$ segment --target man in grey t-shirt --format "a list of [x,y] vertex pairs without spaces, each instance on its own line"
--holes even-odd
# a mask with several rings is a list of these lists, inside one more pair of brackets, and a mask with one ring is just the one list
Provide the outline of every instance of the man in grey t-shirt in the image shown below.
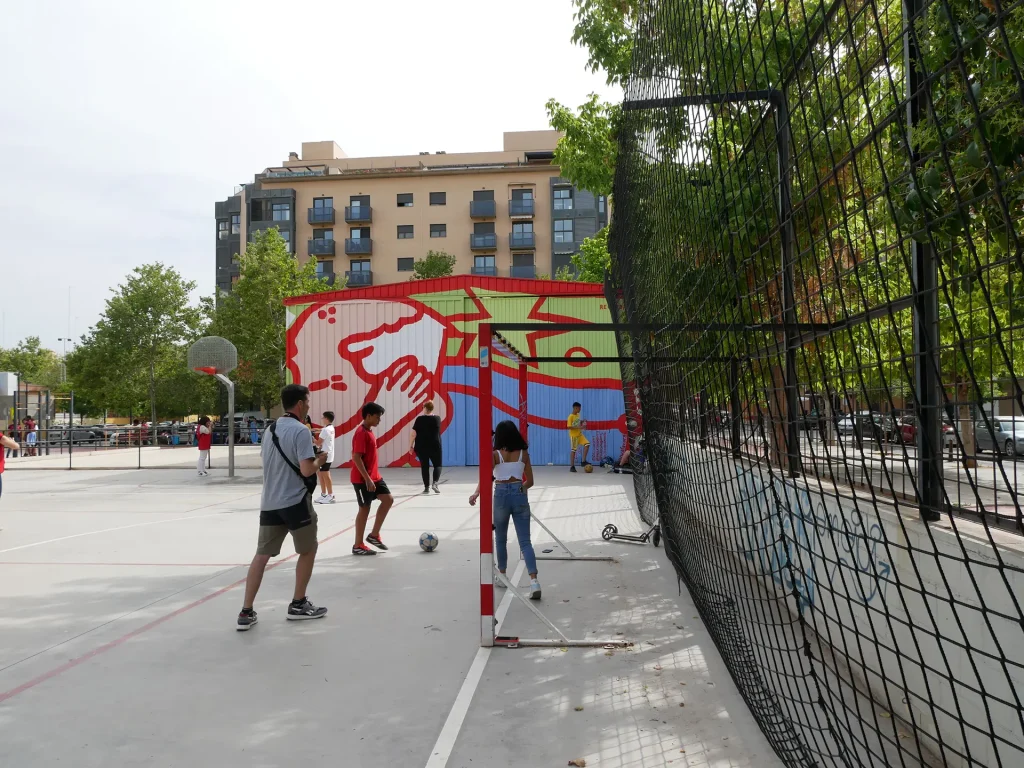
[[287,620],[321,619],[327,612],[327,608],[314,606],[306,597],[306,589],[311,576],[317,549],[317,516],[313,509],[311,491],[306,486],[306,478],[313,478],[324,458],[324,454],[315,452],[311,434],[303,422],[309,411],[309,390],[305,386],[293,384],[282,389],[281,399],[285,414],[268,428],[261,449],[263,479],[258,546],[248,571],[243,607],[237,619],[237,630],[246,631],[258,622],[253,604],[270,558],[279,554],[285,539],[290,532],[297,555],[294,598],[287,610]]

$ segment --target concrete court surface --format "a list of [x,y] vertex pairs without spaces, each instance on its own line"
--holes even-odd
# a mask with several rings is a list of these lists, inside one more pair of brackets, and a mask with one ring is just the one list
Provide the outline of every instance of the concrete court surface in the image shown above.
[[[245,570],[255,544],[260,486],[258,472],[246,471],[230,482],[219,469],[203,481],[189,471],[8,471],[0,509],[0,766],[16,768],[119,766],[477,766],[561,766],[582,757],[590,767],[709,766],[781,766],[756,726],[685,592],[679,597],[675,575],[660,547],[599,540],[600,527],[612,521],[623,531],[637,531],[630,478],[602,473],[570,475],[562,468],[539,468],[532,509],[577,554],[611,554],[618,563],[541,561],[542,608],[569,637],[627,638],[633,649],[479,649],[477,511],[465,504],[476,478],[475,469],[446,470],[441,496],[419,496],[418,470],[386,471],[398,503],[383,529],[391,551],[370,560],[350,556],[355,505],[343,470],[335,470],[338,504],[319,507],[321,544],[309,596],[331,610],[324,620],[290,624],[283,615],[291,594],[294,564],[287,542],[278,566],[267,573],[256,605],[261,623],[246,634],[234,630]],[[498,590],[505,609],[502,633],[530,637],[554,636],[520,604]],[[417,537],[426,529],[441,537],[436,553],[420,552]],[[554,544],[537,525],[533,535],[539,551]]]

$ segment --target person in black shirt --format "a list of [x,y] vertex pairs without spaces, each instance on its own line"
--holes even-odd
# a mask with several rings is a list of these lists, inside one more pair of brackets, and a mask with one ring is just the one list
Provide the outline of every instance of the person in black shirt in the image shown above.
[[[438,484],[441,475],[442,457],[442,450],[440,436],[441,421],[439,416],[433,414],[435,404],[431,401],[427,401],[423,407],[423,413],[417,417],[413,425],[410,450],[414,452],[420,463],[424,489],[423,493],[428,495],[432,487],[434,493],[441,493]],[[431,483],[430,467],[433,463],[433,477]]]

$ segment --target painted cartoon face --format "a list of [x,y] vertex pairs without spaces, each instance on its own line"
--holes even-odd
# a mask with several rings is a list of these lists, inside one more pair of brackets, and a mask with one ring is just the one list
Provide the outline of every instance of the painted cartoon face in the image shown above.
[[[294,378],[310,388],[312,411],[333,410],[336,415],[336,433],[340,438],[354,430],[361,420],[360,410],[366,402],[375,401],[386,409],[377,437],[382,465],[399,459],[409,449],[406,438],[392,441],[418,415],[423,403],[439,390],[446,326],[414,303],[365,300],[353,300],[314,305],[296,321],[290,364]],[[438,397],[439,413],[444,419],[444,399]],[[338,446],[347,450],[349,441],[339,438]],[[323,350],[332,350],[333,354],[325,355]]]

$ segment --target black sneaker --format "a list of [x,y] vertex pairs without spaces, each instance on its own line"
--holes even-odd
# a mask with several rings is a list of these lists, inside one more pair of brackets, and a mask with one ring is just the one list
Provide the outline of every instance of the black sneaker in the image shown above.
[[570,468],[570,472],[576,473],[577,471],[577,470],[575,466],[571,466]]
[[366,537],[366,541],[373,545],[379,549],[385,551],[389,549],[382,541],[379,537],[371,534]]
[[352,554],[358,556],[373,556],[377,554],[376,552],[370,549],[364,545],[355,545],[352,549]]
[[432,488],[435,494],[440,494],[440,490],[438,484],[436,482],[432,484]]
[[243,609],[239,614],[237,620],[237,631],[247,631],[258,622],[258,618],[256,612],[251,609],[247,610]]
[[307,598],[297,605],[294,602],[290,604],[287,613],[287,619],[292,621],[303,620],[318,619],[324,617],[327,613],[327,608],[314,606]]

